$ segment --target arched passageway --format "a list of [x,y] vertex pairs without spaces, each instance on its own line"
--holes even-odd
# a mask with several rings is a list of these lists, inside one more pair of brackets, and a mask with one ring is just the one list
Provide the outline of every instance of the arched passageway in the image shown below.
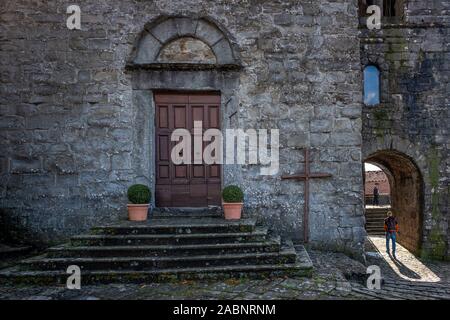
[[384,172],[380,167],[368,163],[364,163],[365,171],[365,185],[364,189],[365,193],[365,203],[366,207],[390,207],[390,186],[392,178],[389,172]]
[[391,150],[384,150],[373,153],[365,159],[365,163],[369,163],[377,166],[385,172],[388,178],[390,186],[390,198],[392,211],[397,218],[400,227],[400,231],[398,235],[398,242],[410,251],[419,254],[422,242],[423,210],[423,181],[422,176],[418,168],[412,160],[407,156],[399,152]]

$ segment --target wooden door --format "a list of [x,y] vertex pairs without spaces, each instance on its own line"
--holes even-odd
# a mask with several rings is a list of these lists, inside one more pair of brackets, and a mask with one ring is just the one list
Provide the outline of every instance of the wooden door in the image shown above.
[[[179,142],[170,140],[173,130],[182,128],[191,131],[192,149],[192,164],[194,151],[193,144],[194,138],[193,133],[194,121],[202,121],[203,132],[210,128],[220,129],[220,95],[216,93],[189,94],[185,93],[155,93],[156,110],[155,123],[156,145],[156,182],[155,199],[157,207],[205,207],[209,205],[221,205],[221,165],[187,164],[175,165],[171,160],[171,150]],[[202,146],[205,147],[205,141]]]

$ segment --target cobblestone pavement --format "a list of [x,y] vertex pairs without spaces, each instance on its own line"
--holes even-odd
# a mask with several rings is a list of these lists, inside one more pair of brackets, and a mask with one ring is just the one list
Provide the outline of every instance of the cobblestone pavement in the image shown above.
[[[83,286],[81,290],[68,290],[63,287],[35,287],[25,286],[13,287],[0,285],[0,299],[77,299],[86,300],[109,299],[199,299],[203,300],[214,299],[301,299],[305,300],[328,299],[450,299],[450,263],[440,262],[426,262],[420,261],[399,245],[397,256],[398,261],[394,261],[384,253],[377,256],[373,253],[369,254],[367,265],[376,265],[380,266],[384,281],[381,290],[370,290],[365,287],[366,267],[362,264],[342,254],[316,251],[309,251],[315,267],[313,278],[281,278],[261,280],[244,279],[220,281],[184,281],[176,283],[155,283],[143,285],[131,284],[119,284],[88,286]],[[370,250],[383,252],[384,244],[384,238],[370,237]]]
[[383,299],[450,299],[450,262],[428,261],[417,258],[402,246],[397,243],[396,259],[386,253],[385,238],[381,237],[372,236],[368,238],[368,244],[366,248],[367,253],[367,265],[376,265],[380,267],[382,277],[384,281],[380,290],[369,290],[361,283],[352,282],[352,291],[359,294],[364,298]]

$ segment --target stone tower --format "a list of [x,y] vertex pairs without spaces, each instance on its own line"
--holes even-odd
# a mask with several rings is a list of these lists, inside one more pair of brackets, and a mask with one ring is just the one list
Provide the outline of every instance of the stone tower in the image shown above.
[[[449,140],[449,118],[450,102],[449,98],[450,56],[449,52],[450,30],[449,4],[445,1],[397,1],[394,12],[384,12],[381,30],[367,30],[362,22],[361,31],[361,60],[362,68],[372,65],[380,70],[380,105],[363,106],[363,160],[376,164],[385,169],[392,181],[392,204],[402,230],[399,237],[400,243],[419,254],[440,258],[449,257],[449,228],[448,224],[449,204]],[[381,6],[387,2],[379,1]]]

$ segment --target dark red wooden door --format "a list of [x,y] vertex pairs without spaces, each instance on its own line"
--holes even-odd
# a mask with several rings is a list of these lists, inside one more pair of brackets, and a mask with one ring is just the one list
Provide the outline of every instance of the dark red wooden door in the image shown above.
[[[220,129],[220,95],[215,93],[192,94],[180,93],[155,93],[156,113],[156,182],[155,199],[157,207],[205,207],[209,205],[221,205],[221,165],[191,164],[185,164],[175,165],[171,160],[171,150],[179,141],[171,142],[171,134],[176,129],[184,128],[191,132],[192,148],[192,164],[194,151],[193,143],[194,139],[194,121],[202,121],[203,132],[210,128]],[[210,142],[204,142],[203,147]]]

